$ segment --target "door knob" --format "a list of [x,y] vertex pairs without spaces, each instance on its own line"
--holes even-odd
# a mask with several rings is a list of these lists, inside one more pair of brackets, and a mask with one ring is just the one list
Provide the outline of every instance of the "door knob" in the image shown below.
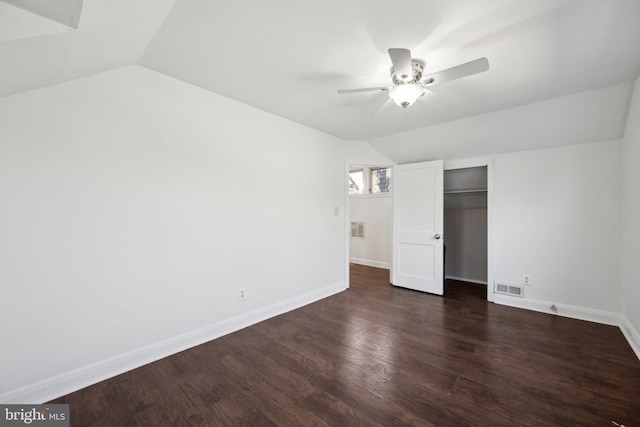
[[435,234],[434,237],[434,239],[439,240],[442,236],[439,234]]

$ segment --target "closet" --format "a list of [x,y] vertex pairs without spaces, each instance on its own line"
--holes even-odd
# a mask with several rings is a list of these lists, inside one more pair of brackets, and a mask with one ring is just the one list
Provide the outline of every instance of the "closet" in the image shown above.
[[487,166],[444,170],[444,271],[445,279],[452,279],[487,285]]

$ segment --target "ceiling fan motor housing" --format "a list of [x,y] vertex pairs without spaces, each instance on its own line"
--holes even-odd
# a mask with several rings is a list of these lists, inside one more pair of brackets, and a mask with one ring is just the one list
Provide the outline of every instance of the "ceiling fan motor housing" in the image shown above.
[[391,67],[390,72],[393,83],[397,85],[401,84],[410,83],[417,83],[421,79],[423,70],[425,66],[425,62],[419,59],[412,59],[411,62],[412,70],[412,74],[411,79],[407,78],[403,79],[402,76],[398,76],[396,72],[394,67]]

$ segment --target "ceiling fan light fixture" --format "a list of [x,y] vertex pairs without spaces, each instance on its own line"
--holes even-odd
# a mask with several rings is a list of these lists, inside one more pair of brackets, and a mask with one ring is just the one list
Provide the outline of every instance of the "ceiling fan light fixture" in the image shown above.
[[420,96],[424,95],[424,91],[422,87],[416,84],[411,83],[394,86],[389,92],[389,96],[399,107],[406,108],[414,103]]

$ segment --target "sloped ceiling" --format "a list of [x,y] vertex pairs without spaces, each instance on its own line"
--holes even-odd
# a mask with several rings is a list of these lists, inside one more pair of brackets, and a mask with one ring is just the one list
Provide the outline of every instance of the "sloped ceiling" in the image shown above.
[[54,2],[47,0],[1,0],[28,11],[60,23],[67,26],[77,29],[82,10],[83,0],[57,0]]
[[[371,141],[396,134],[576,93],[633,82],[640,72],[640,0],[407,0],[399,4],[384,1],[332,0],[311,3],[292,0],[219,2],[207,0],[85,0],[78,30],[52,27],[52,22],[35,24],[33,17],[26,17],[12,30],[1,30],[7,16],[16,14],[11,5],[0,4],[0,95],[6,95],[135,63],[272,113],[346,139]],[[384,92],[337,95],[336,90],[390,85],[388,47],[410,48],[414,57],[427,61],[426,74],[486,56],[490,64],[490,71],[434,87],[406,112],[392,103]]]
[[[369,140],[387,135],[565,95],[634,80],[640,71],[640,0],[407,0],[397,4],[386,1],[330,0],[310,3],[294,0],[213,2],[206,0],[178,1],[174,10],[141,60],[143,65],[256,107],[347,139]],[[427,61],[426,74],[486,56],[492,66],[488,72],[433,87],[408,114],[391,102],[385,92],[336,95],[336,89],[384,86],[391,84],[389,75],[390,61],[386,50],[391,47],[407,47],[416,57]]]
[[[0,0],[0,96],[13,94],[137,63],[151,40],[162,24],[176,0],[85,0],[82,5],[77,29],[27,11]],[[50,6],[47,12],[64,16],[64,7],[77,5],[64,1],[56,3],[60,11]]]

